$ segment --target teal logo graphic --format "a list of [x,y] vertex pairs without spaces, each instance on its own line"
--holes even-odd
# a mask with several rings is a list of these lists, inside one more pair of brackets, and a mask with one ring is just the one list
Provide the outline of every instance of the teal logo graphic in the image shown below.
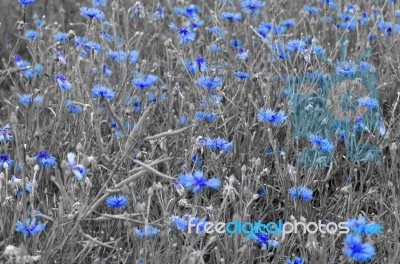
[[[289,101],[291,130],[292,136],[307,141],[310,134],[318,135],[333,142],[335,138],[339,139],[338,147],[343,148],[346,152],[345,157],[350,161],[376,161],[380,159],[382,153],[377,145],[376,133],[383,126],[379,104],[374,107],[368,107],[360,103],[360,98],[366,98],[375,102],[379,102],[375,71],[372,67],[364,70],[359,69],[356,73],[346,76],[335,73],[310,72],[302,76],[288,76],[286,80],[289,90]],[[301,166],[329,166],[332,160],[332,152],[323,152],[317,149],[310,147],[300,151],[299,160]]]

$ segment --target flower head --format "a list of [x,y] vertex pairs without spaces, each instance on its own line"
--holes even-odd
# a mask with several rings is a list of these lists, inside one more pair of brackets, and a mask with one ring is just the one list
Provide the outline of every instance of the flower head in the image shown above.
[[11,167],[12,166],[14,162],[13,161],[8,154],[0,154],[0,169],[3,168],[5,163],[6,163],[8,167]]
[[29,217],[24,224],[22,222],[18,220],[16,224],[16,231],[19,232],[23,233],[25,235],[29,236],[38,234],[41,231],[45,229],[46,225],[46,224],[39,222],[36,225],[36,218],[33,218],[32,221]]
[[321,151],[326,152],[331,152],[333,148],[332,142],[331,144],[329,141],[329,140],[313,134],[312,133],[309,137],[310,142],[315,146],[313,147],[315,147]]
[[233,145],[233,142],[230,142],[220,137],[215,138],[211,138],[207,136],[203,141],[203,145],[208,147],[212,149],[213,150],[218,150],[218,149],[226,152],[230,150]]
[[197,192],[203,188],[208,187],[213,189],[217,189],[220,185],[220,179],[216,178],[206,179],[201,171],[197,170],[195,170],[193,174],[189,173],[185,174],[181,173],[178,176],[180,185],[181,184],[187,188],[193,188],[193,193]]
[[282,110],[278,111],[277,113],[272,110],[273,109],[267,108],[269,109],[261,108],[258,113],[258,118],[259,122],[269,122],[276,126],[280,123],[286,120],[287,118],[284,111]]
[[293,260],[292,259],[288,259],[288,260],[287,264],[302,264],[304,263],[304,259],[300,257],[295,256]]
[[39,165],[42,167],[49,167],[53,166],[56,162],[56,158],[55,157],[50,155],[46,150],[40,150],[42,151],[38,151],[37,155],[33,157],[32,158],[33,161],[35,161],[39,160]]
[[134,230],[135,234],[141,238],[146,237],[153,237],[157,235],[158,231],[159,230],[155,227],[150,225],[149,226],[145,226],[142,230],[138,228],[135,227]]
[[355,62],[353,61],[338,61],[337,64],[336,68],[336,72],[338,75],[349,76],[355,74],[357,70],[357,66]]
[[344,240],[344,245],[343,250],[346,255],[351,258],[357,261],[369,261],[375,254],[375,249],[370,243],[366,242],[367,243],[362,243],[362,239],[360,235],[350,233],[348,234],[347,234]]
[[378,102],[377,99],[367,96],[367,97],[358,98],[357,101],[359,105],[370,109],[376,108],[378,106]]
[[11,141],[13,138],[14,137],[8,134],[9,133],[10,125],[8,124],[7,123],[4,127],[0,128],[0,142],[5,141]]
[[270,240],[268,236],[265,232],[258,232],[260,233],[255,233],[251,235],[252,240],[258,244],[261,245],[262,249],[266,249],[267,247],[268,246],[273,247],[277,247],[279,244],[279,242],[275,240]]
[[76,159],[76,154],[74,153],[68,153],[67,156],[68,161],[67,164],[68,166],[71,170],[77,180],[80,181],[82,180],[83,176],[86,171],[85,167],[82,165],[77,164]]
[[230,21],[241,21],[242,15],[241,17],[241,13],[227,12],[221,12],[220,17],[222,19],[224,19]]
[[109,207],[115,208],[118,207],[124,207],[127,203],[127,198],[123,195],[113,195],[115,196],[111,196],[106,199],[106,205]]
[[302,40],[298,39],[292,39],[288,41],[287,45],[290,52],[299,51],[304,51],[305,47],[306,47],[306,43]]
[[55,77],[55,81],[57,82],[59,87],[62,91],[66,91],[71,89],[71,85],[64,75],[62,74],[57,74]]
[[97,85],[94,85],[91,91],[92,91],[92,95],[93,97],[97,97],[111,99],[114,97],[114,92],[111,88],[104,86],[96,84]]
[[171,28],[175,29],[179,36],[180,40],[179,44],[186,44],[194,41],[196,37],[196,33],[191,31],[189,28],[185,27],[178,28],[174,23],[171,23],[170,26]]
[[244,12],[246,12],[255,13],[257,9],[261,8],[265,6],[265,3],[263,1],[255,0],[242,0],[241,3],[242,8]]
[[21,4],[25,6],[29,5],[35,2],[35,0],[18,0],[20,4]]
[[155,84],[158,78],[156,75],[148,74],[150,75],[143,75],[132,80],[132,85],[140,89],[144,89],[150,87]]
[[301,199],[307,201],[312,199],[313,197],[313,191],[303,186],[296,186],[289,189],[289,193],[293,198],[297,199]]
[[95,8],[81,7],[80,9],[80,13],[83,17],[84,16],[91,18],[95,18],[99,20],[103,20],[105,18],[105,14],[101,11]]
[[39,35],[39,34],[36,30],[30,29],[28,29],[24,34],[25,37],[29,39],[36,39]]
[[215,77],[214,79],[208,76],[202,76],[197,79],[197,84],[204,88],[211,89],[213,89],[222,85],[222,79],[219,77]]

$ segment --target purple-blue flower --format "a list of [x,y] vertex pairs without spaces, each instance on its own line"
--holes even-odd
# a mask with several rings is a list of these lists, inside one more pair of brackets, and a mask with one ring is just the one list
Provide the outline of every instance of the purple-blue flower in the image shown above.
[[103,20],[105,18],[105,14],[101,11],[95,8],[81,7],[80,9],[80,13],[83,17],[84,16],[91,18],[95,18],[99,20]]
[[338,75],[349,76],[355,74],[357,70],[357,66],[355,62],[353,61],[338,61],[337,64],[336,68],[336,72]]
[[359,105],[370,109],[376,108],[378,106],[378,102],[377,99],[367,96],[367,97],[358,98],[357,101]]
[[91,91],[92,91],[92,96],[95,97],[99,97],[103,98],[112,99],[114,96],[114,92],[111,88],[97,84],[95,85],[94,85]]
[[302,264],[304,263],[304,259],[300,257],[295,256],[293,259],[293,260],[289,258],[288,257],[288,261],[287,264]]
[[331,152],[333,148],[333,145],[329,140],[313,134],[312,133],[309,137],[310,142],[319,150],[325,152]]
[[306,43],[302,40],[298,39],[292,39],[288,41],[287,45],[290,52],[299,51],[304,51],[305,47],[306,47]]
[[296,186],[289,189],[289,193],[293,198],[297,199],[301,199],[307,201],[312,199],[313,197],[313,192],[312,190],[307,188],[308,187],[300,186]]
[[186,44],[194,41],[196,36],[196,33],[191,31],[189,28],[185,27],[178,28],[174,23],[171,23],[170,26],[171,28],[175,29],[179,36],[180,40],[179,44]]
[[213,89],[222,85],[222,79],[219,77],[215,77],[214,79],[208,76],[202,76],[197,79],[197,84],[204,88],[211,89]]
[[266,109],[264,108],[260,108],[258,114],[258,118],[259,122],[269,122],[276,126],[280,123],[286,120],[287,118],[284,111],[282,110],[275,112],[271,109],[270,108]]
[[343,250],[346,255],[351,258],[357,261],[368,261],[374,257],[375,253],[375,249],[369,242],[363,243],[360,235],[356,234],[348,233],[350,234],[347,234],[344,240],[344,245]]
[[241,2],[241,6],[244,12],[256,13],[254,12],[258,11],[256,10],[265,6],[265,2],[257,0],[242,0]]
[[193,193],[197,192],[205,187],[208,187],[213,189],[217,189],[220,185],[221,184],[220,179],[216,178],[206,179],[201,171],[197,170],[195,170],[193,174],[191,173],[180,173],[178,176],[180,185],[181,184],[187,188],[193,188]]
[[71,170],[77,180],[80,181],[83,179],[83,176],[86,170],[84,166],[82,165],[77,164],[76,159],[76,154],[74,153],[68,153],[67,156],[67,160],[68,160],[67,164],[68,166]]
[[123,195],[113,195],[115,196],[111,196],[107,197],[106,202],[106,204],[107,206],[112,208],[123,207],[127,204],[127,198]]
[[33,161],[35,161],[39,160],[39,165],[42,167],[49,167],[53,166],[56,162],[56,158],[55,157],[50,155],[46,150],[40,150],[42,151],[38,151],[37,155],[33,157],[32,158]]
[[71,89],[71,85],[64,75],[62,74],[57,74],[55,77],[55,81],[57,82],[59,87],[62,91],[66,91]]
[[29,217],[23,224],[19,219],[16,223],[16,231],[19,232],[23,233],[25,235],[29,236],[38,234],[39,232],[44,230],[46,226],[46,224],[40,222],[36,223],[36,218],[33,218],[32,221]]
[[0,154],[0,169],[4,167],[4,163],[6,163],[7,164],[9,168],[13,165],[14,162],[8,154]]
[[25,6],[29,5],[35,2],[35,0],[18,0],[20,4],[21,4]]
[[6,124],[4,127],[0,128],[0,142],[5,141],[11,141],[13,138],[14,137],[8,134],[9,133],[9,129],[11,128],[9,124]]
[[230,142],[220,137],[215,138],[211,138],[208,136],[206,136],[202,142],[203,145],[208,147],[212,149],[213,150],[218,150],[218,149],[226,152],[230,150],[233,145],[233,142]]
[[132,85],[140,89],[144,89],[150,87],[155,84],[158,78],[156,75],[148,74],[150,75],[142,75],[136,78],[132,79]]
[[156,227],[149,225],[150,226],[146,226],[142,229],[136,228],[135,226],[134,231],[138,237],[139,236],[140,238],[147,237],[153,237],[157,235],[158,231],[158,229]]

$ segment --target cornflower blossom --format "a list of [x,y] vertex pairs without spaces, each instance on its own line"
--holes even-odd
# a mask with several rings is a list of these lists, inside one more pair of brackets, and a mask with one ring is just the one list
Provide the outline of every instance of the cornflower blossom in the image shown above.
[[54,55],[55,59],[59,62],[63,64],[67,64],[66,60],[62,52],[63,51],[57,50]]
[[312,199],[313,197],[313,191],[303,186],[296,186],[289,189],[289,193],[293,198],[308,201]]
[[115,196],[111,196],[107,197],[106,202],[105,202],[107,206],[112,208],[123,207],[127,204],[127,198],[123,195],[113,195]]
[[234,71],[233,74],[234,72],[234,76],[240,79],[245,80],[249,78],[250,76],[248,73],[239,71]]
[[241,6],[244,12],[253,13],[255,13],[257,10],[258,9],[262,8],[266,5],[265,4],[263,1],[255,0],[242,0],[241,2]]
[[105,18],[105,14],[101,11],[95,8],[81,7],[80,10],[80,14],[83,16],[85,16],[92,19],[93,18],[95,18],[99,20],[103,20]]
[[156,227],[149,225],[150,226],[146,226],[142,229],[140,229],[135,227],[134,230],[134,231],[138,237],[142,238],[145,237],[153,237],[157,235],[158,233],[158,229]]
[[292,39],[287,42],[288,51],[290,52],[299,51],[301,52],[305,50],[306,44],[303,40],[297,39]]
[[42,167],[49,167],[53,166],[56,162],[56,158],[55,157],[50,155],[46,150],[40,150],[42,151],[38,151],[37,155],[31,158],[34,162],[35,161],[39,160],[39,165]]
[[198,120],[206,120],[207,122],[211,122],[215,120],[216,114],[214,113],[198,111],[195,114],[195,118]]
[[36,32],[38,31],[31,29],[29,29],[25,31],[24,36],[29,39],[35,39],[39,36],[39,32]]
[[104,86],[96,84],[96,86],[95,84],[91,90],[92,94],[93,97],[98,98],[98,97],[103,98],[110,99],[114,98],[114,92],[111,88]]
[[336,68],[336,72],[338,75],[349,76],[355,74],[357,71],[357,66],[355,62],[353,61],[338,61],[337,64]]
[[304,263],[304,259],[300,257],[295,256],[293,259],[293,260],[289,258],[288,259],[287,264],[302,264]]
[[7,123],[4,127],[0,128],[0,142],[7,141],[11,141],[13,138],[13,136],[9,135],[9,129],[12,127],[8,124]]
[[182,44],[186,44],[194,41],[196,37],[196,33],[191,31],[190,29],[186,27],[182,27],[178,28],[174,23],[171,23],[170,26],[171,28],[175,29],[178,35],[179,35],[180,41],[179,43]]
[[218,87],[222,85],[222,79],[219,77],[215,77],[214,79],[208,76],[202,76],[197,79],[197,84],[204,88],[209,89],[213,89]]
[[318,7],[305,5],[303,6],[303,10],[304,10],[310,13],[310,14],[314,13],[318,13],[319,12]]
[[8,166],[9,169],[13,164],[14,162],[8,154],[0,154],[0,169],[4,167],[4,165]]
[[212,149],[213,150],[218,150],[218,149],[226,152],[230,150],[233,145],[233,142],[230,142],[220,137],[214,138],[214,139],[207,136],[202,142],[203,145],[208,147]]
[[24,5],[22,6],[27,6],[35,2],[35,0],[18,0],[20,4]]
[[181,184],[187,188],[193,188],[193,193],[195,193],[199,191],[205,187],[208,187],[213,189],[217,189],[220,185],[221,184],[220,179],[216,178],[206,179],[201,171],[197,170],[195,170],[193,174],[191,173],[185,173],[187,174],[180,173],[178,176],[180,185]]
[[[375,227],[376,223],[374,222],[367,223],[366,220],[367,219],[363,216],[361,216],[357,218],[351,218],[347,219],[347,225],[350,230],[359,234],[374,234],[375,232]],[[374,226],[374,228],[368,228],[372,226]]]
[[25,235],[29,236],[38,234],[39,232],[44,230],[46,226],[46,224],[40,222],[36,223],[36,218],[30,219],[29,217],[23,224],[19,219],[16,223],[16,228],[15,230],[24,234]]
[[378,106],[378,102],[377,99],[367,96],[367,97],[358,98],[357,101],[357,103],[361,106],[371,109],[376,108]]
[[332,143],[329,142],[329,140],[313,134],[312,133],[309,137],[310,142],[319,150],[325,152],[331,152],[333,149],[333,147]]
[[251,236],[252,240],[258,244],[261,245],[262,249],[264,249],[264,250],[269,246],[273,248],[278,246],[279,244],[279,242],[275,240],[270,240],[267,234],[265,233],[259,232],[261,233],[256,233]]
[[199,230],[200,232],[204,230],[204,227],[208,222],[205,217],[201,218],[197,217],[193,217],[189,215],[185,218],[173,215],[169,219],[171,223],[175,225],[178,230],[187,229],[189,225],[189,220],[191,220],[191,224],[195,227],[194,228]]
[[375,249],[369,242],[363,243],[362,244],[362,239],[360,235],[356,234],[348,233],[350,234],[347,234],[344,240],[344,245],[343,250],[346,255],[351,258],[357,261],[368,261],[372,259],[375,254]]
[[227,12],[221,12],[220,17],[222,19],[224,19],[230,21],[241,21],[242,18],[241,13]]
[[154,85],[158,79],[159,78],[155,75],[150,74],[148,75],[143,75],[136,78],[132,79],[132,85],[140,89],[144,89],[150,87]]
[[74,153],[68,153],[67,156],[67,161],[68,159],[67,165],[71,170],[77,180],[80,181],[83,179],[83,176],[86,170],[84,166],[82,165],[77,164],[76,159],[76,154]]
[[258,114],[258,121],[261,122],[269,122],[276,126],[280,123],[286,120],[287,118],[284,111],[282,110],[275,112],[271,109],[270,108],[266,109],[264,108],[260,108]]
[[59,88],[63,91],[67,91],[71,89],[71,84],[63,74],[58,74],[55,76],[55,80],[58,84]]

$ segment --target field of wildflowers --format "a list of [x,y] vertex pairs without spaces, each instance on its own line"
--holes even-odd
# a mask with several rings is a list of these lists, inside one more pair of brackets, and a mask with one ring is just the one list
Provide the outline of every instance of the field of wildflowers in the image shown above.
[[[150,0],[139,2],[124,0],[2,0],[0,4],[0,263],[172,263],[238,263],[330,264],[359,263],[400,264],[400,161],[398,157],[400,82],[400,2],[395,0],[214,0]],[[201,232],[208,223],[237,221],[255,222],[347,222],[349,234],[300,233],[283,236],[256,232],[249,237],[242,234],[190,232],[189,218]],[[383,225],[383,233],[371,233],[369,227]]]

